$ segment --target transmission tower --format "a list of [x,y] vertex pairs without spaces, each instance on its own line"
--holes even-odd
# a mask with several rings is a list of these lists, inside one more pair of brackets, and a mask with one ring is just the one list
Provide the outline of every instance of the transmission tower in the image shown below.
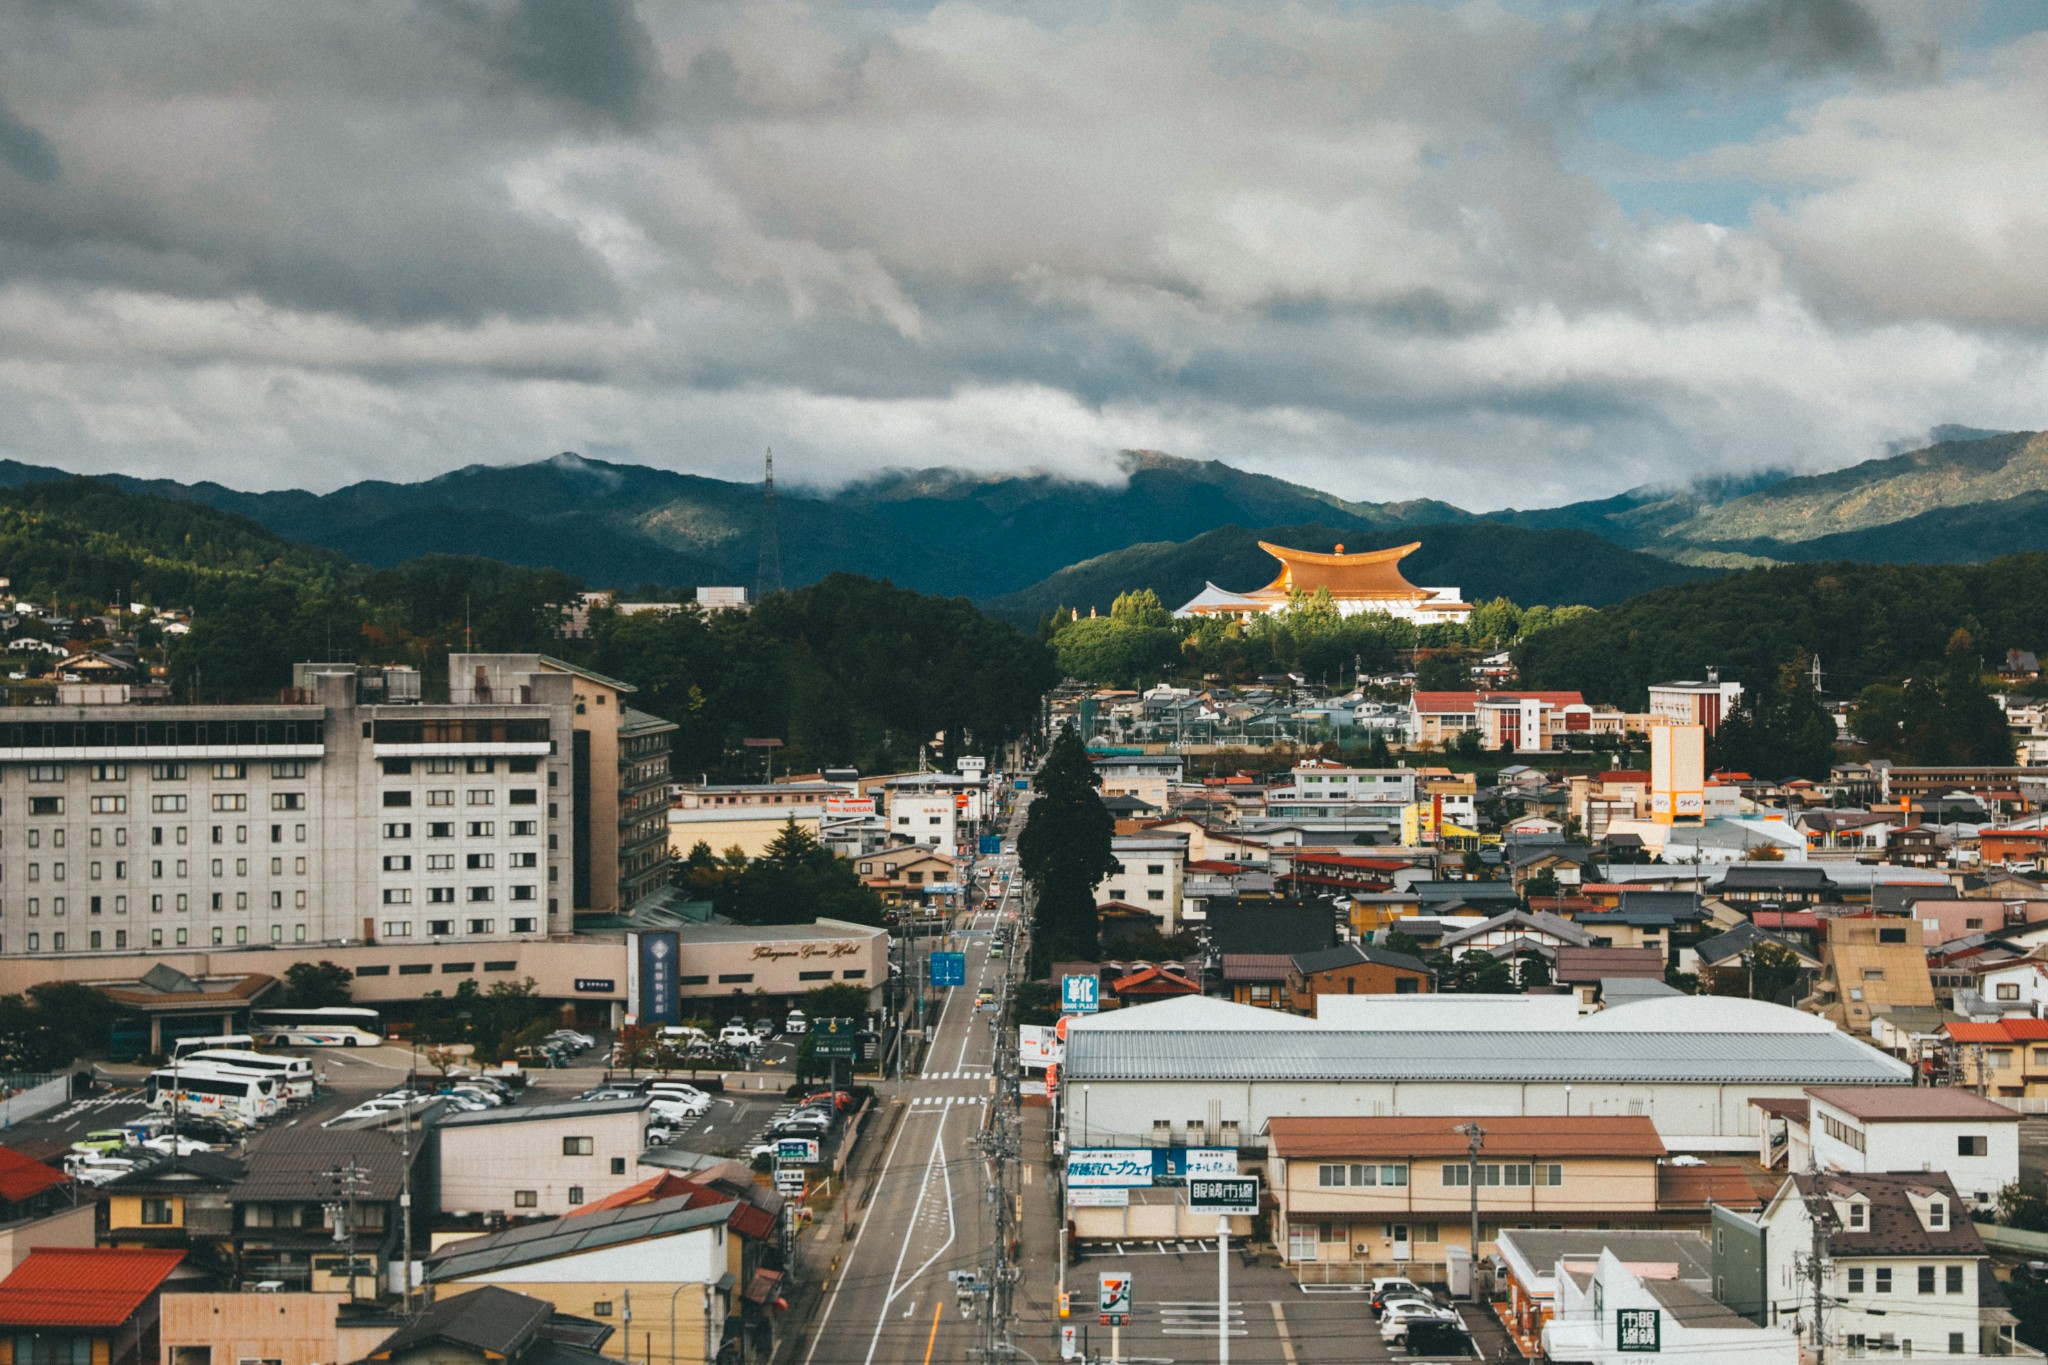
[[762,511],[758,537],[759,554],[754,597],[757,603],[783,588],[779,538],[779,517],[775,494],[772,447],[766,453]]

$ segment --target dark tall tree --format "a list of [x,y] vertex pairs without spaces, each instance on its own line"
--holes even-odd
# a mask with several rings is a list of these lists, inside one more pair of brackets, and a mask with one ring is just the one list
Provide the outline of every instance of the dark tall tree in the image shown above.
[[1835,756],[1836,725],[1820,704],[1811,682],[1811,657],[1801,650],[1779,667],[1772,687],[1745,698],[1743,705],[1718,728],[1709,758],[1717,769],[1749,772],[1771,778],[1802,777],[1818,780],[1827,778]]
[[822,917],[869,925],[882,924],[883,906],[877,894],[861,882],[852,864],[826,850],[807,829],[791,817],[761,857],[732,869],[709,888],[716,911],[742,924],[808,924]]
[[1035,896],[1035,929],[1029,966],[1031,976],[1042,976],[1054,960],[1094,961],[1099,951],[1094,888],[1118,866],[1110,848],[1115,824],[1096,791],[1100,784],[1078,732],[1069,724],[1062,727],[1034,781],[1034,796],[1017,848],[1020,868]]

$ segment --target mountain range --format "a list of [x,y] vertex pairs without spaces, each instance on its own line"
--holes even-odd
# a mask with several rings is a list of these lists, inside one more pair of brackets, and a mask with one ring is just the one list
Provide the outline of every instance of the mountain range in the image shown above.
[[[1733,564],[1847,559],[1964,563],[2048,544],[2048,433],[1989,433],[1938,428],[1933,444],[1829,473],[1648,488],[1559,507],[1476,514],[1441,501],[1360,502],[1228,465],[1144,451],[1123,452],[1112,482],[1084,482],[1042,474],[980,476],[943,468],[889,473],[829,493],[781,489],[775,502],[780,581],[791,587],[846,569],[925,591],[972,597],[1018,620],[1058,605],[1103,607],[1126,588],[1151,587],[1173,605],[1210,580],[1239,591],[1261,585],[1272,573],[1257,539],[1371,548],[1420,539],[1423,548],[1403,564],[1413,582],[1460,586],[1468,597],[1601,605]],[[762,486],[563,454],[529,464],[469,467],[418,482],[363,481],[328,493],[240,491],[223,485],[105,476],[115,486],[238,513],[282,536],[384,567],[430,553],[473,555],[569,572],[596,586],[753,584],[777,575],[761,558]],[[73,477],[59,469],[0,460],[0,487]]]

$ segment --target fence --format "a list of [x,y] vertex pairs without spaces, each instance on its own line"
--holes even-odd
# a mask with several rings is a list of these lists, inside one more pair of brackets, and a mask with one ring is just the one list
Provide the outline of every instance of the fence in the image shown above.
[[0,1079],[6,1090],[5,1098],[0,1098],[0,1128],[5,1128],[63,1105],[69,1100],[71,1082],[69,1074],[34,1073],[26,1075],[10,1075]]

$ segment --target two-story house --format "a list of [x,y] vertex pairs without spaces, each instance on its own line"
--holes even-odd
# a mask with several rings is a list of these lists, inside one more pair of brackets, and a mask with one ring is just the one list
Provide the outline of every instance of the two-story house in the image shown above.
[[1934,1006],[1936,998],[1927,960],[1923,928],[1917,919],[1862,914],[1828,920],[1822,952],[1822,971],[1803,1007],[1828,1019],[1848,1033],[1870,1037],[1873,1023],[1887,1011]]
[[1969,1218],[1969,1210],[1944,1172],[1933,1172],[1793,1174],[1780,1188],[1760,1217],[1771,1323],[1796,1326],[1811,1343],[1815,1294],[1804,1266],[1813,1252],[1815,1218],[1822,1220],[1827,1272],[1826,1346],[1830,1357],[2012,1354],[2016,1320],[1981,1280],[1990,1276],[1984,1245]]
[[107,1183],[96,1206],[101,1246],[177,1248],[187,1253],[187,1269],[225,1277],[232,1274],[235,1213],[232,1196],[246,1174],[243,1162],[210,1152],[194,1152],[138,1169]]
[[1324,950],[1294,955],[1286,993],[1289,1005],[1295,1012],[1313,1016],[1319,995],[1377,995],[1426,993],[1432,989],[1433,977],[1427,965],[1416,957],[1373,945],[1346,942]]
[[1469,1247],[1474,1184],[1478,1187],[1481,1256],[1488,1253],[1500,1228],[1605,1225],[1619,1227],[1701,1226],[1706,1212],[1690,1188],[1667,1195],[1661,1177],[1666,1147],[1646,1115],[1499,1117],[1443,1116],[1274,1117],[1267,1121],[1268,1171],[1276,1204],[1275,1235],[1288,1266],[1343,1264],[1356,1268],[1442,1265],[1447,1247]]
[[[244,1178],[228,1195],[235,1211],[234,1242],[236,1258],[244,1281],[276,1281],[291,1289],[342,1293],[353,1278],[358,1288],[381,1283],[390,1263],[401,1258],[401,1198],[409,1191],[416,1207],[435,1207],[430,1144],[413,1134],[409,1146],[399,1133],[299,1125],[270,1133],[246,1157]],[[415,1228],[415,1253],[425,1244],[426,1228]]]
[[[1946,1173],[1964,1201],[1978,1211],[1990,1210],[2000,1190],[2019,1179],[2019,1113],[2010,1107],[1954,1087],[1807,1087],[1805,1103],[1785,1102],[1783,1155],[1787,1169],[1856,1172],[1940,1171]],[[1770,1122],[1763,1122],[1763,1137],[1772,1137]]]

